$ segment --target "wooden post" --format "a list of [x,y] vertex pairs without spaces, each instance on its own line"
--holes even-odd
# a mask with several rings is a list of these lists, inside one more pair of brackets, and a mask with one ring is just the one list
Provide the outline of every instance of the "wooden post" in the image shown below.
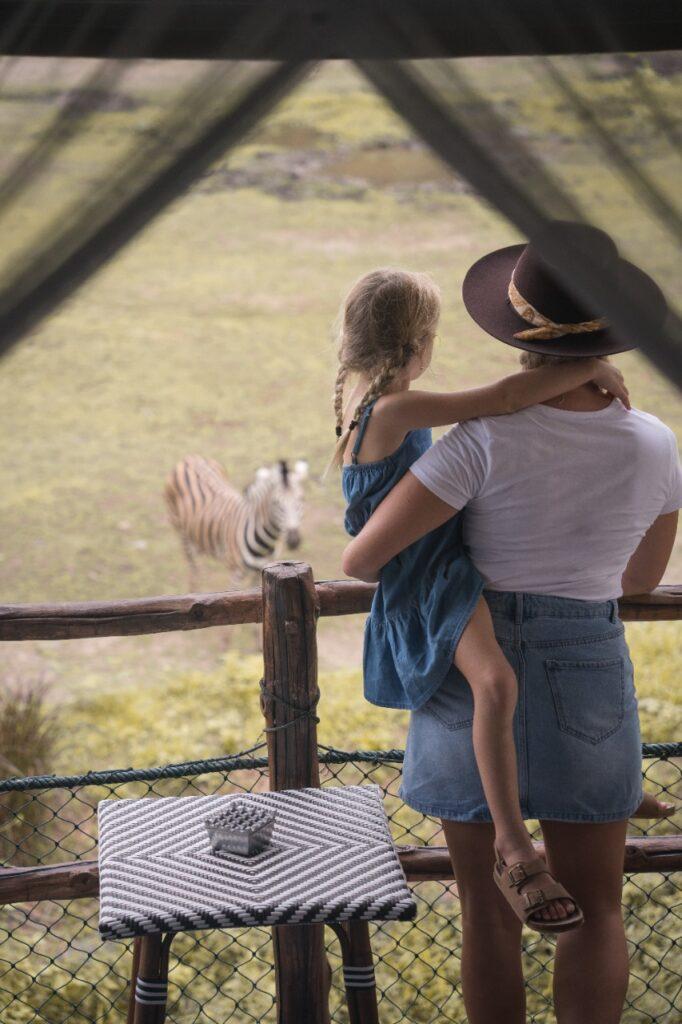
[[[261,706],[268,728],[277,727],[267,733],[270,786],[272,790],[319,786],[316,725],[317,667],[316,623],[319,607],[311,568],[303,563],[283,561],[263,571],[263,624],[264,690],[261,696]],[[331,975],[324,944],[324,926],[319,924],[273,926],[278,1024],[329,1024],[328,998]]]

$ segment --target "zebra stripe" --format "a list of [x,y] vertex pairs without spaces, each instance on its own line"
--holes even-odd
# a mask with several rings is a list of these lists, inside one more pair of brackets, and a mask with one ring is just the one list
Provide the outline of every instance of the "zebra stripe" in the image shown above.
[[291,546],[296,546],[302,511],[302,480],[306,476],[307,464],[298,462],[293,474],[285,462],[258,471],[255,478],[242,494],[236,490],[229,481],[223,468],[217,461],[192,454],[178,463],[167,479],[164,495],[172,524],[180,536],[190,567],[194,569],[194,555],[204,554],[223,562],[229,569],[258,571],[278,557],[284,532]]

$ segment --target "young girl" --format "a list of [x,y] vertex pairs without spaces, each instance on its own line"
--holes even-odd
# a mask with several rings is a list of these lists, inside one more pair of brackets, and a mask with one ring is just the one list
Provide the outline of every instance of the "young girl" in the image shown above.
[[[432,444],[430,427],[486,416],[506,414],[554,398],[591,380],[630,407],[621,373],[602,359],[583,359],[515,374],[491,385],[460,392],[435,394],[408,390],[429,365],[440,312],[440,294],[428,275],[383,268],[358,279],[342,306],[339,345],[339,366],[334,395],[337,441],[333,463],[343,468],[342,484],[347,506],[344,528],[355,537],[374,510],[417,458]],[[517,680],[495,639],[491,617],[482,592],[484,582],[462,549],[460,513],[392,559],[381,571],[381,579],[366,626],[363,664],[365,698],[380,706],[415,709],[431,697],[454,665],[467,678],[474,697],[473,742],[477,765],[495,829],[497,855],[510,867],[535,860],[534,850],[521,813],[512,723],[517,697]],[[521,918],[538,931],[566,930],[582,923],[582,913],[563,887],[545,870],[529,879],[532,889],[543,888],[546,900]],[[646,797],[637,816],[665,816],[674,808]],[[344,388],[351,373],[359,377],[344,412]]]

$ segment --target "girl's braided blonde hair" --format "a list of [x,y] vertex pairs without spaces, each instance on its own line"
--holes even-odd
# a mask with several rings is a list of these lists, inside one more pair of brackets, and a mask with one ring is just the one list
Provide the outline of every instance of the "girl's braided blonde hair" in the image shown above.
[[[338,348],[339,365],[334,392],[334,408],[338,440],[331,464],[341,468],[349,437],[368,405],[385,392],[394,378],[435,334],[440,314],[440,291],[429,275],[390,268],[381,268],[365,275],[356,281],[341,307],[338,332]],[[370,384],[355,410],[347,429],[343,429],[343,402],[344,388],[348,378],[352,373],[360,373],[370,380]]]

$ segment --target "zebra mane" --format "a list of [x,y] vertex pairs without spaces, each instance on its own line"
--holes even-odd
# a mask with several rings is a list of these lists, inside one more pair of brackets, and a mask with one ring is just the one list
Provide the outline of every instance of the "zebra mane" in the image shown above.
[[272,467],[261,467],[269,472],[265,479],[259,477],[260,470],[257,471],[254,477],[245,487],[243,491],[244,498],[248,500],[253,497],[254,490],[261,490],[265,484],[268,491],[272,490],[277,484],[276,479],[272,478],[270,474]]

